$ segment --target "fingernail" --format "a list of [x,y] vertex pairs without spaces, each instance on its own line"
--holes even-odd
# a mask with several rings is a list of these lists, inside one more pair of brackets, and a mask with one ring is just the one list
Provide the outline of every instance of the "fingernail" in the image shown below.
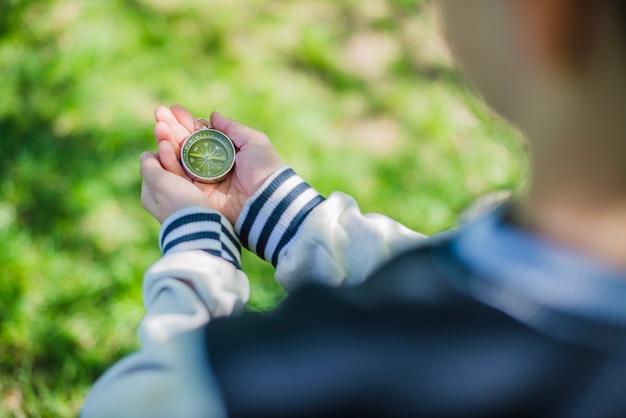
[[151,154],[150,153],[146,151],[147,152],[143,152],[140,156],[140,163],[142,163],[149,158]]

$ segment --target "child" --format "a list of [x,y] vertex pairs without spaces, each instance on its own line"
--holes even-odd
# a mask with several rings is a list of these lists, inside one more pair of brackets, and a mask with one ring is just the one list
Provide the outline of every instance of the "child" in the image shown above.
[[[266,136],[213,113],[211,123],[232,138],[239,149],[235,172],[221,185],[191,184],[176,159],[180,142],[192,130],[193,117],[180,106],[156,110],[159,155],[142,154],[142,204],[163,224],[160,241],[165,256],[146,272],[144,294],[147,312],[140,329],[142,349],[114,366],[96,383],[83,409],[84,417],[109,416],[166,417],[340,415],[617,417],[626,415],[626,398],[622,393],[626,378],[626,280],[626,121],[620,113],[626,103],[626,5],[620,1],[514,0],[444,1],[449,37],[466,70],[492,107],[525,130],[532,146],[533,166],[528,194],[514,204],[502,206],[446,238],[429,240],[381,216],[361,215],[353,200],[337,192],[325,200],[279,161]],[[276,311],[265,317],[252,315],[224,318],[239,310],[248,297],[248,281],[239,267],[239,241],[277,267],[277,279],[292,293]]]

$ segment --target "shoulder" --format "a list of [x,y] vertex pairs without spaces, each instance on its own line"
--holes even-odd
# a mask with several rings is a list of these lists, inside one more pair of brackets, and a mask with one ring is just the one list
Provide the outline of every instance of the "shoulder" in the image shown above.
[[452,250],[452,242],[454,237],[451,233],[444,236],[429,238],[419,245],[398,255],[382,266],[361,286],[362,289],[400,299],[412,299],[416,302],[452,300],[456,303],[469,298],[464,291],[467,282],[471,277],[472,273],[454,254]]

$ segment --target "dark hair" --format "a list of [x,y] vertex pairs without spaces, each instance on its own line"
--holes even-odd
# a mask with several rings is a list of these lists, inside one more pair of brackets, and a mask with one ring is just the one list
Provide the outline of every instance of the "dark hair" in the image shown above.
[[571,68],[582,69],[589,63],[595,38],[599,34],[600,25],[607,25],[606,18],[612,19],[611,25],[617,30],[616,35],[621,38],[617,41],[621,43],[626,57],[626,1],[622,0],[547,0],[558,6],[554,8],[552,39],[554,51],[560,51],[561,56],[556,57]]

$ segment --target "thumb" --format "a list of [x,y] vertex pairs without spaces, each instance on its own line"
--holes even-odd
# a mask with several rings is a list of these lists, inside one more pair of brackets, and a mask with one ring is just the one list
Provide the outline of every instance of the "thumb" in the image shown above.
[[149,188],[154,190],[155,186],[159,179],[165,171],[154,153],[144,152],[140,158],[141,163],[140,172],[142,177]]
[[248,142],[256,140],[260,138],[266,138],[266,136],[262,133],[244,125],[234,120],[225,117],[217,112],[212,112],[210,119],[212,128],[220,131],[227,135],[233,142],[237,148],[241,148],[247,144]]

